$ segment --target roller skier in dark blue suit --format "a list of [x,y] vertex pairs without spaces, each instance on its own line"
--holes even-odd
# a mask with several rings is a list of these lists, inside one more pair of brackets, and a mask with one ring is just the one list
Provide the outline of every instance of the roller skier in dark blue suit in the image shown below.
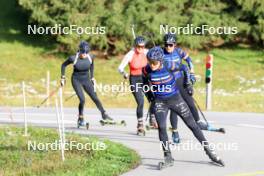
[[[176,46],[176,36],[173,34],[164,34],[164,40],[163,38],[165,48],[164,49],[164,62],[170,62],[174,63],[178,65],[182,64],[183,59],[187,64],[190,71],[190,79],[192,84],[195,84],[196,81],[194,73],[194,67],[192,63],[192,60],[189,55],[180,48]],[[192,95],[193,95],[193,91],[192,90],[186,91],[183,81],[183,76],[182,72],[179,71],[174,74],[176,81],[176,83],[178,87],[182,97],[187,104],[195,120],[199,127],[203,130],[215,131],[219,129],[214,128],[210,125],[201,120],[193,98]],[[179,135],[177,129],[178,120],[177,115],[175,112],[171,111],[170,117],[170,121],[172,126],[172,138],[174,143],[179,143],[180,141]]]
[[160,141],[161,141],[165,159],[165,163],[161,163],[160,167],[173,165],[173,158],[172,158],[168,140],[166,122],[168,110],[170,110],[174,112],[181,117],[184,122],[203,146],[206,153],[212,161],[218,164],[223,166],[224,164],[221,160],[216,154],[209,146],[209,144],[193,117],[188,106],[182,98],[177,85],[175,77],[175,73],[179,71],[184,71],[184,84],[187,91],[192,91],[192,85],[190,81],[190,76],[188,70],[184,65],[178,65],[172,62],[163,62],[164,58],[163,50],[159,47],[154,47],[149,50],[147,54],[148,64],[147,66],[143,68],[143,81],[145,85],[150,87],[149,91],[145,92],[146,95],[149,101],[154,102],[153,108],[158,125],[159,137]]

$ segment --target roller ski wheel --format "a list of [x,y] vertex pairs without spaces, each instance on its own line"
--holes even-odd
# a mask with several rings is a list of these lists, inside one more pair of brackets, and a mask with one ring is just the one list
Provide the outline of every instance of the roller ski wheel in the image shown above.
[[145,130],[138,130],[137,133],[138,136],[145,136],[146,134]]
[[216,152],[211,149],[207,147],[205,147],[205,151],[208,156],[212,161],[213,162],[218,165],[224,167],[225,166],[224,162],[220,159],[220,157],[215,153]]
[[223,133],[224,135],[226,133],[225,128],[219,128],[219,132]]
[[89,123],[87,121],[86,126],[87,131],[89,128]]
[[158,169],[161,170],[165,168],[170,167],[174,165],[174,160],[170,154],[169,156],[165,156],[165,161],[163,162],[159,162],[158,165]]
[[159,162],[158,167],[159,170],[165,169],[165,168],[173,166],[175,164],[171,163]]
[[141,136],[145,136],[146,134],[145,130],[144,129],[143,122],[139,122],[137,126],[137,135]]
[[105,121],[107,120],[100,120],[100,124],[103,126],[110,124],[114,125],[113,124],[113,122],[110,122],[112,123]]
[[120,124],[124,126],[126,126],[127,125],[125,120],[121,120]]
[[84,127],[86,127],[87,131],[89,128],[89,123],[88,122],[84,123],[86,122],[82,119],[83,120],[78,119],[77,126],[77,128]]

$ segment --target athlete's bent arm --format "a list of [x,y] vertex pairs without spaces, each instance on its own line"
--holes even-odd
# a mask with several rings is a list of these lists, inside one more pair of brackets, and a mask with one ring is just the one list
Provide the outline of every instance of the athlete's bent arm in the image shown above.
[[189,54],[184,51],[180,48],[178,48],[178,53],[179,53],[181,58],[187,62],[185,63],[187,63],[191,73],[194,73],[194,66],[192,62],[192,60],[189,55]]
[[91,56],[91,60],[90,73],[90,78],[93,79],[94,77],[94,56]]
[[118,70],[120,74],[124,74],[124,70],[125,68],[132,59],[134,53],[134,49],[133,49],[129,51],[124,57],[121,63],[118,68]]
[[61,66],[61,77],[65,76],[65,72],[66,68],[68,65],[73,63],[73,61],[72,57],[69,57]]

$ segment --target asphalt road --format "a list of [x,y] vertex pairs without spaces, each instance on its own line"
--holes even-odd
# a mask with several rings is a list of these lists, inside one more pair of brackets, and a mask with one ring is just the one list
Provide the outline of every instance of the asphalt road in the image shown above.
[[[65,125],[68,132],[80,133],[86,135],[94,135],[102,138],[106,138],[123,144],[137,151],[140,155],[142,159],[142,164],[135,169],[122,175],[127,176],[135,176],[139,175],[150,176],[167,176],[171,175],[190,176],[224,176],[257,176],[264,175],[264,114],[250,113],[235,113],[213,112],[205,112],[206,117],[211,124],[216,127],[224,127],[226,130],[226,134],[205,131],[204,133],[210,143],[217,148],[217,152],[224,161],[227,166],[221,167],[214,165],[201,149],[199,144],[181,120],[179,120],[179,132],[182,140],[181,144],[172,146],[172,153],[175,160],[173,167],[167,168],[161,171],[157,169],[158,162],[163,161],[163,156],[158,138],[157,130],[147,131],[146,136],[136,136],[136,118],[134,109],[108,109],[109,115],[118,120],[126,120],[128,126],[101,126],[99,122],[100,118],[100,113],[95,109],[86,109],[86,118],[90,123],[90,130],[76,128],[77,108],[65,108]],[[55,109],[49,108],[28,108],[27,111],[29,125],[51,127],[57,127],[57,122]],[[19,124],[23,123],[23,110],[20,108],[12,108],[12,117],[7,109],[0,108],[0,124],[12,123]]]

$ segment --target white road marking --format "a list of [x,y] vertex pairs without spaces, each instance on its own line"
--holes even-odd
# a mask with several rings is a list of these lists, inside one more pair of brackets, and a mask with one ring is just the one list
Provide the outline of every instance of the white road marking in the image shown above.
[[[57,121],[55,120],[30,120],[29,118],[28,123],[32,123],[45,124],[57,124]],[[9,119],[7,118],[2,118],[1,117],[0,122],[7,122],[20,123],[24,122],[24,119],[20,118],[22,119],[15,119],[11,121],[9,117]],[[76,123],[76,121],[68,120],[64,120],[65,123],[68,124]]]
[[259,128],[264,129],[264,126],[257,125],[245,124],[237,124],[237,126],[248,127],[255,128]]

